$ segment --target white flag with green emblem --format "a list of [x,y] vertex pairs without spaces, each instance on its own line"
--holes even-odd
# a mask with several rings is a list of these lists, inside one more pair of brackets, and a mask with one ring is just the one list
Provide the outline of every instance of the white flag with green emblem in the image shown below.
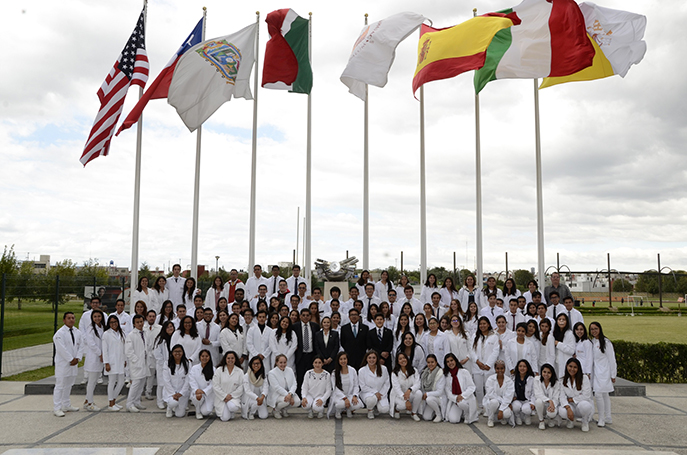
[[168,103],[174,107],[190,131],[194,131],[200,126],[224,103],[234,98],[253,99],[250,87],[250,77],[255,57],[254,53],[257,24],[253,24],[236,33],[205,41],[193,47],[182,56],[177,65],[169,88]]

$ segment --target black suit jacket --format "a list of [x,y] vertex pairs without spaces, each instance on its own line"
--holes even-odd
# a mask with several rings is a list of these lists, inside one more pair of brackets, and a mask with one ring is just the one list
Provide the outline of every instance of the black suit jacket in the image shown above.
[[[302,322],[299,321],[292,326],[295,333],[297,337],[298,345],[296,352],[296,362],[299,361],[303,353],[303,337],[302,330],[303,332]],[[315,354],[315,346],[314,342],[315,338],[315,334],[320,331],[319,325],[313,322],[309,322],[310,329],[313,342],[313,344],[311,347]]]
[[385,360],[385,364],[391,363],[391,358],[393,355],[394,338],[393,333],[390,329],[383,327],[383,333],[381,343],[378,337],[377,329],[370,329],[367,334],[367,349],[374,349],[380,356],[382,352],[389,352],[389,357]]
[[[324,341],[324,334],[321,330],[315,334],[315,352],[325,360],[330,358],[335,362],[340,346],[340,342],[339,333],[333,330],[330,330],[329,335],[329,340],[326,347]],[[333,361],[330,365],[334,365]]]
[[343,325],[341,329],[341,345],[348,355],[348,364],[357,369],[361,366],[367,347],[367,336],[369,329],[362,321],[358,321],[358,332],[357,337],[353,336],[352,328],[350,323]]

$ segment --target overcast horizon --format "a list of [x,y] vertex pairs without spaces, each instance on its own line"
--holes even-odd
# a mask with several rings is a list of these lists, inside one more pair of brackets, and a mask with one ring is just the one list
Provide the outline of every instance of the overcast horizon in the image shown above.
[[[69,258],[79,265],[90,258],[130,268],[136,131],[133,127],[112,140],[109,157],[99,157],[84,167],[78,161],[99,106],[96,93],[132,31],[142,7],[139,0],[112,2],[20,0],[0,5],[0,22],[10,38],[7,61],[0,69],[0,156],[4,170],[0,185],[0,247],[13,245],[18,260],[50,254],[52,263]],[[646,57],[625,76],[558,85],[540,91],[540,102],[546,266],[556,266],[556,252],[572,271],[606,269],[606,254],[611,253],[611,268],[624,271],[655,270],[659,252],[662,266],[687,270],[687,216],[680,209],[687,201],[687,154],[683,153],[687,136],[687,96],[680,36],[687,3],[607,0],[598,5],[647,15]],[[246,2],[149,0],[145,41],[151,68],[148,87],[202,15],[202,6],[208,6],[207,38],[233,33],[255,21],[255,9],[260,10],[259,80],[268,36],[264,17],[272,10],[291,7],[304,18],[313,11],[312,259],[342,260],[348,251],[362,262],[363,184],[363,105],[339,80],[367,12],[371,23],[402,11],[415,11],[432,20],[435,27],[451,26],[469,19],[475,6],[480,14],[517,5],[509,0],[479,0],[457,8],[453,2],[351,1],[344,7],[322,2]],[[480,94],[484,259],[484,272],[505,270],[504,252],[508,252],[509,270],[537,267],[533,81],[525,79],[490,82]],[[407,270],[420,267],[419,147],[419,103],[413,98],[411,83],[417,56],[417,33],[400,44],[385,88],[370,87],[370,269],[400,265],[401,250]],[[455,250],[458,268],[475,268],[475,144],[473,71],[425,86],[428,267],[452,267]],[[195,150],[195,139],[166,100],[154,100],[144,110],[139,260],[154,269],[190,264]],[[199,263],[213,269],[218,254],[220,267],[247,269],[253,102],[240,99],[224,104],[203,126],[201,165]],[[300,206],[300,247],[305,203],[306,95],[259,88],[256,261],[263,265],[291,261],[297,238],[297,211]],[[137,101],[138,89],[130,89],[120,123]]]

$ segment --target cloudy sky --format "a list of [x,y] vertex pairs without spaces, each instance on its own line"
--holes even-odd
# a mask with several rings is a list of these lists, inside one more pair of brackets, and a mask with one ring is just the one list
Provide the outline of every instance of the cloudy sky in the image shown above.
[[[99,105],[95,94],[132,31],[141,8],[141,1],[63,1],[17,0],[0,5],[0,25],[10,40],[0,74],[0,246],[14,244],[19,259],[50,253],[53,261],[68,258],[80,263],[89,258],[130,266],[134,183],[135,127],[113,139],[109,157],[97,158],[85,168],[78,161]],[[597,81],[559,85],[540,92],[546,249],[547,266],[555,264],[557,251],[573,271],[606,268],[606,253],[610,251],[613,269],[640,270],[656,268],[656,253],[672,269],[687,268],[687,216],[682,209],[687,202],[686,107],[682,41],[687,3],[607,0],[602,5],[647,15],[647,56],[622,79],[618,76]],[[338,80],[367,12],[372,22],[404,10],[420,12],[442,28],[470,19],[473,6],[481,13],[513,6],[510,0],[440,1],[347,1],[345,9],[328,2],[294,0],[289,4],[268,0],[253,2],[150,0],[146,35],[152,81],[208,7],[207,38],[232,33],[255,21],[256,8],[262,12],[260,28],[261,59],[267,37],[264,15],[277,8],[291,7],[303,17],[313,11],[313,132],[312,257],[338,260],[348,252],[362,259],[363,139],[363,103]],[[504,270],[504,252],[508,252],[510,269],[537,266],[533,80],[504,80],[490,83],[481,94],[485,270]],[[419,103],[412,97],[411,82],[416,59],[417,35],[401,43],[385,89],[370,87],[370,182],[371,268],[399,265],[402,250],[406,267],[417,268],[420,256],[419,157]],[[454,250],[459,266],[475,267],[475,161],[474,96],[471,73],[426,85],[427,220],[429,265],[451,267]],[[153,267],[166,268],[172,263],[190,264],[196,134],[190,134],[172,107],[161,99],[150,103],[144,113],[139,259]],[[222,267],[247,267],[248,251],[252,102],[237,99],[221,107],[204,126],[200,192],[199,263],[214,267],[216,254]],[[298,206],[302,221],[305,203],[306,96],[260,88],[259,102],[256,260],[264,264],[290,260],[297,240]],[[134,106],[138,93],[134,87],[127,98],[125,114]]]

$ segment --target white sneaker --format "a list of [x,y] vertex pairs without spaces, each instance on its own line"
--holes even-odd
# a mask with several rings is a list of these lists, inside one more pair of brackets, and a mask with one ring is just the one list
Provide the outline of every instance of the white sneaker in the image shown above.
[[[166,417],[169,418],[173,417],[174,415],[174,410],[168,407],[166,411]],[[138,410],[135,411],[138,412]]]
[[159,403],[158,402],[157,407],[162,410],[166,408],[166,405],[163,403]]
[[61,410],[57,409],[59,410],[54,410],[54,415],[57,417],[64,417],[65,415],[65,413]]
[[603,421],[598,421],[597,424],[598,427],[605,427],[605,422]]
[[374,411],[373,410],[369,410],[367,413],[367,418],[369,419],[373,419],[375,418],[374,413]]
[[438,415],[433,419],[434,424],[435,423],[441,423],[442,421],[442,417]]
[[522,425],[523,422],[522,421],[520,417],[516,417],[515,420],[516,425]]
[[282,415],[280,411],[276,409],[274,411],[274,418],[277,419],[281,419],[282,417]]
[[91,403],[87,405],[86,408],[87,411],[95,412],[100,411],[100,408],[95,405],[96,404]]
[[351,418],[353,417],[352,412],[350,409],[346,411],[347,418]]
[[203,419],[203,417],[202,413],[198,410],[197,409],[195,413],[196,419],[201,420]]
[[81,385],[83,385],[87,384],[87,378],[84,376],[81,382]]
[[553,428],[556,424],[556,419],[549,419],[548,422],[548,426],[549,428]]
[[150,393],[146,393],[145,395],[145,399],[151,401],[155,399],[155,398],[157,398]]
[[147,408],[141,404],[136,404],[134,405],[137,409],[142,410],[146,410]]
[[127,406],[127,411],[131,413],[138,413],[141,411],[134,406]]
[[566,425],[567,428],[570,429],[574,428],[574,421],[570,420],[569,420]]
[[492,419],[488,419],[487,426],[490,427],[494,427],[494,423]]
[[394,414],[394,418],[396,419],[400,419],[400,414],[399,412],[395,412]]
[[97,384],[101,384],[103,383],[103,379],[102,376],[97,379]]
[[337,419],[341,419],[342,416],[340,411],[336,410],[338,411],[335,411],[335,418]]
[[545,430],[546,429],[546,425],[544,421],[540,421],[539,425],[539,429],[541,430]]
[[131,384],[131,381],[129,380],[125,380],[125,386],[126,388],[130,388]]
[[107,409],[110,412],[118,412],[121,410],[118,407],[114,406],[108,406]]
[[531,425],[531,418],[530,416],[526,416],[525,420],[524,421],[525,425]]
[[582,423],[581,430],[584,432],[588,432],[589,430],[589,423],[583,421]]
[[283,417],[289,417],[289,414],[287,409],[285,408],[282,412]]
[[320,411],[317,416],[318,419],[322,419],[324,416],[324,412],[322,411]]
[[248,420],[254,420],[254,414],[250,413],[248,415]]
[[417,414],[413,413],[412,415],[412,419],[417,422],[419,422],[421,420],[419,416]]
[[310,419],[313,419],[314,418],[314,414],[312,410],[309,410],[308,412],[308,416],[306,416]]
[[505,417],[504,418],[500,420],[500,421],[502,425],[506,425],[508,423],[508,419],[507,421]]
[[69,406],[67,407],[63,407],[62,410],[64,412],[78,412],[79,410],[79,408],[73,406]]
[[118,409],[116,410],[122,410],[123,408],[124,407],[120,405],[115,403],[114,407]]

